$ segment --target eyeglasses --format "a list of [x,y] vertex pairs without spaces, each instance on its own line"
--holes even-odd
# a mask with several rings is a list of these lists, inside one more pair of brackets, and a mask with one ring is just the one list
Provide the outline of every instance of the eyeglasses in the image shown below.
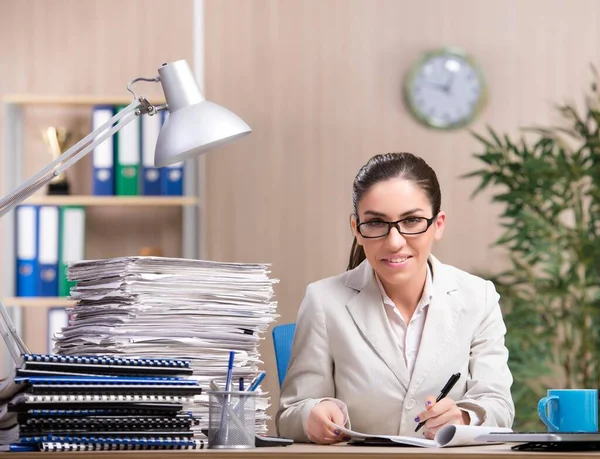
[[379,219],[377,219],[361,223],[357,225],[358,232],[365,238],[378,238],[387,236],[393,227],[395,227],[401,235],[414,235],[426,232],[431,225],[435,220],[437,216],[431,218],[419,217],[409,217],[393,222],[389,222]]

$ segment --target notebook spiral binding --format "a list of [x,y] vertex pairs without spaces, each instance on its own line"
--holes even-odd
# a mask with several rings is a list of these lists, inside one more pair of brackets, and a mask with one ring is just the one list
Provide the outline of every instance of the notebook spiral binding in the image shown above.
[[[79,417],[98,416],[113,416],[117,415],[128,416],[136,415],[141,416],[164,416],[164,413],[158,410],[137,410],[134,408],[117,408],[105,409],[99,408],[101,409],[31,409],[27,411],[27,414],[31,416],[48,417],[56,417],[65,416],[77,418]],[[176,416],[193,418],[192,412],[181,412]]]
[[137,450],[150,449],[171,450],[194,449],[204,449],[204,440],[193,440],[193,444],[187,445],[163,445],[157,444],[153,445],[131,444],[109,444],[87,443],[83,443],[47,442],[43,442],[41,445],[41,451],[91,451],[114,450]]
[[142,403],[146,402],[171,403],[185,403],[192,400],[188,397],[172,395],[86,395],[82,394],[76,395],[41,395],[23,394],[25,398],[26,402],[54,402],[58,403],[63,402],[137,402]]
[[51,435],[29,436],[22,436],[19,441],[20,444],[26,444],[50,442],[57,443],[99,444],[112,445],[131,445],[154,446],[169,446],[196,447],[199,442],[205,442],[202,440],[191,439],[184,437],[137,437],[133,436],[129,437],[111,437],[87,435],[85,436],[63,436]]
[[95,364],[124,365],[122,366],[154,366],[186,368],[190,368],[190,362],[185,360],[169,359],[154,359],[146,358],[134,359],[100,356],[70,356],[64,355],[24,354],[23,359],[27,362],[41,362],[64,363]]
[[176,417],[161,418],[157,417],[144,419],[145,418],[129,417],[93,418],[81,418],[77,417],[73,418],[50,418],[43,417],[39,418],[28,418],[21,424],[21,428],[29,426],[33,427],[42,426],[49,428],[53,427],[70,426],[76,427],[87,424],[92,425],[111,425],[116,427],[123,426],[156,427],[164,428],[165,427],[190,427],[199,423],[198,419],[187,417],[180,418]]

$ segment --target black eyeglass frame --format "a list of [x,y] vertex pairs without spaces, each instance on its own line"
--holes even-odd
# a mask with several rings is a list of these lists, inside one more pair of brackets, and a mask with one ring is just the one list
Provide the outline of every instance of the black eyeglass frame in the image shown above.
[[[425,233],[437,218],[438,214],[430,218],[422,217],[413,217],[415,216],[408,217],[392,222],[388,222],[384,220],[376,220],[379,222],[384,223],[388,225],[388,229],[386,233],[382,235],[378,236],[365,236],[361,231],[361,226],[367,224],[371,223],[371,221],[357,224],[357,229],[360,235],[364,238],[374,239],[377,238],[387,237],[394,226],[401,235],[416,235]],[[403,232],[400,228],[399,223],[406,220],[416,218],[421,219],[427,221],[427,225],[425,229],[421,231],[413,233],[409,232]]]

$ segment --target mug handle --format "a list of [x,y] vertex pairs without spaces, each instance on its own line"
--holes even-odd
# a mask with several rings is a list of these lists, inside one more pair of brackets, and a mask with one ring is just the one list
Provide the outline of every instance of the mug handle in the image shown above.
[[558,404],[558,396],[548,396],[541,399],[538,404],[538,414],[542,422],[548,427],[555,431],[559,430],[558,426],[554,425],[547,417],[547,405],[552,401],[556,401]]

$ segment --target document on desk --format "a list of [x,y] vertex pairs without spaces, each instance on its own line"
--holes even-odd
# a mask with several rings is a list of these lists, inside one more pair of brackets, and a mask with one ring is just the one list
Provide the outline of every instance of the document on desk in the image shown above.
[[400,446],[439,447],[467,446],[489,444],[489,442],[481,441],[476,440],[476,437],[494,432],[513,432],[508,428],[462,425],[448,425],[441,428],[436,434],[433,440],[417,437],[407,436],[366,434],[350,430],[338,425],[335,425],[340,431],[350,437],[354,441],[369,443],[380,441],[396,443]]

